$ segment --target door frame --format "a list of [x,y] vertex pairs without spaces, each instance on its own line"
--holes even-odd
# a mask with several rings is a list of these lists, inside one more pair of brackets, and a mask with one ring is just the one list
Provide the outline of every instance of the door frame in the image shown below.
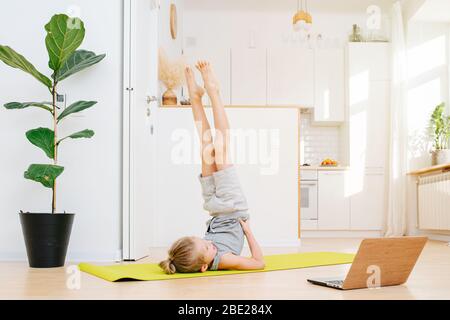
[[[122,260],[134,261],[143,257],[140,252],[136,252],[136,240],[134,236],[137,218],[133,209],[134,199],[133,199],[135,180],[133,163],[132,158],[134,152],[132,143],[133,133],[133,111],[137,102],[135,95],[137,69],[134,57],[139,39],[137,39],[138,9],[136,3],[142,0],[123,0],[123,81],[122,136],[122,234]],[[151,7],[156,10],[159,8],[159,0],[151,0]]]
[[132,101],[131,88],[132,90],[131,75],[132,68],[131,64],[132,38],[133,5],[132,0],[123,0],[123,60],[123,93],[122,124],[123,128],[122,141],[122,260],[129,260],[131,257],[131,232],[130,228],[131,212],[130,207],[131,203],[130,198],[130,189],[132,177],[130,173],[131,166],[130,155],[131,157],[130,142],[131,135],[130,132],[130,113]]

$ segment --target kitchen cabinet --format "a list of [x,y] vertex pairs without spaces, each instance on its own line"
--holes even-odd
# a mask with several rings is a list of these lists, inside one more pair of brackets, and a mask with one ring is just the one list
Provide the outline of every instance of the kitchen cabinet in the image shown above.
[[379,173],[367,173],[363,174],[363,180],[359,190],[354,190],[350,201],[351,203],[350,226],[351,230],[381,230],[382,228],[383,219],[385,210],[385,175],[380,171]]
[[314,122],[319,122],[324,124],[328,123],[345,122],[345,57],[344,50],[340,49],[317,49],[315,52],[315,66],[314,89]]
[[390,82],[386,81],[381,81],[377,82],[372,82],[370,85],[369,101],[367,111],[367,149],[365,161],[365,168],[385,168],[388,154],[389,138],[388,134],[390,126],[388,112],[389,114],[390,98]]
[[[240,183],[247,199],[252,227],[256,237],[261,244],[277,246],[296,243],[298,239],[298,144],[298,110],[286,108],[242,108],[226,108],[232,130],[230,144],[231,158],[238,171]],[[198,139],[190,109],[178,108],[158,108],[156,115],[156,169],[155,176],[157,188],[155,198],[155,209],[157,213],[155,224],[149,232],[153,232],[157,247],[169,245],[178,237],[189,235],[203,236],[208,215],[202,207],[203,203],[198,176],[201,171],[201,165]],[[207,116],[212,122],[213,117],[211,108],[205,108]],[[178,201],[173,201],[175,195]]]
[[[386,164],[388,152],[388,140],[389,120],[388,115],[390,82],[381,81],[379,82],[372,82],[368,83],[368,99],[350,106],[349,125],[349,141],[350,165],[354,167],[365,168],[384,168]],[[350,90],[355,90],[352,86]]]
[[318,183],[318,230],[349,230],[350,226],[350,197],[348,193],[348,187],[349,181],[347,172],[335,171],[325,171],[319,172]]
[[[226,49],[209,47],[205,48],[195,47],[189,47],[182,50],[188,64],[193,68],[197,83],[203,86],[203,81],[200,74],[195,67],[197,61],[202,60],[210,61],[220,84],[220,89],[223,102],[226,105],[231,104],[231,54],[230,49]],[[203,105],[211,105],[210,99],[206,93],[203,97]],[[188,98],[188,92],[185,85],[184,97]]]
[[[344,50],[338,49],[319,49],[315,50],[302,48],[234,48],[230,49],[206,48],[186,48],[184,52],[188,62],[193,66],[198,59],[205,59],[211,61],[221,84],[222,95],[225,105],[246,106],[298,106],[308,108],[314,108],[314,121],[323,124],[341,122],[345,120],[345,57]],[[210,104],[208,97],[204,95],[204,104]],[[197,80],[201,83],[200,75],[196,73]]]
[[311,108],[314,107],[314,51],[310,49],[296,48],[268,48],[267,67],[267,101],[269,105],[280,106],[292,105]]
[[231,105],[245,106],[247,105],[252,106],[267,105],[267,50],[258,48],[251,49],[247,48],[233,48],[231,51]]
[[389,45],[382,43],[375,44],[350,44],[348,50],[349,77],[348,81],[349,87],[348,91],[349,125],[348,131],[349,147],[349,162],[352,167],[365,168],[384,168],[386,165],[386,160],[388,153],[388,142],[389,120],[388,113],[390,104],[389,57]]
[[348,43],[349,76],[367,75],[370,82],[371,81],[389,81],[391,77],[390,66],[391,57],[390,44],[388,43],[374,43],[367,42],[363,43]]

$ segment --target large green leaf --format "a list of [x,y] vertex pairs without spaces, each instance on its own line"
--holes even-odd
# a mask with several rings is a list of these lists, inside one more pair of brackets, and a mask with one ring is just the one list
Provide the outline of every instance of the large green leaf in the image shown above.
[[40,183],[48,188],[53,188],[54,182],[59,175],[64,171],[64,167],[59,166],[55,165],[43,164],[33,164],[29,166],[28,170],[24,172],[24,178],[35,181]]
[[97,103],[96,101],[79,101],[74,103],[65,109],[58,117],[58,122],[68,115],[74,113],[79,112],[86,109],[91,107]]
[[70,18],[64,14],[57,15],[54,15],[50,21],[45,27],[47,34],[45,41],[50,60],[49,61],[49,67],[56,72],[58,72],[63,63],[66,61],[81,44],[84,38],[85,31],[83,22],[78,18]]
[[54,159],[54,131],[47,128],[38,128],[36,129],[30,130],[26,132],[26,136],[31,143],[36,146],[42,149],[50,159]]
[[49,105],[53,104],[50,102],[28,102],[24,103],[16,102],[12,102],[4,105],[5,108],[8,109],[24,109],[30,107],[38,107],[46,110],[52,113],[53,111],[51,107]]
[[31,75],[46,86],[46,87],[51,88],[52,84],[51,80],[41,73],[24,57],[8,46],[4,46],[0,45],[0,60],[11,67],[19,69]]
[[103,54],[101,55],[97,55],[94,53],[89,51],[83,50],[77,50],[66,60],[54,77],[55,80],[59,82],[74,74],[83,70],[101,61],[107,55]]
[[74,139],[85,138],[92,138],[90,137],[94,136],[94,131],[87,129],[85,129],[85,130],[74,133],[69,136],[66,137],[58,141],[57,144],[58,144],[64,140],[68,138]]

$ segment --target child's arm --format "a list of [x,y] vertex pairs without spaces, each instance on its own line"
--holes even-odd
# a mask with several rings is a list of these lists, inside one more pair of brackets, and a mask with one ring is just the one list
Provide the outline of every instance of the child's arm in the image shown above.
[[252,256],[252,258],[261,263],[264,264],[264,260],[263,256],[262,251],[253,234],[248,221],[239,220],[243,229],[243,230],[248,242]]
[[232,254],[227,254],[223,255],[220,261],[219,265],[219,269],[251,270],[265,269],[265,264],[263,256],[262,251],[253,234],[248,223],[240,220],[243,230],[248,242],[252,256],[251,258],[243,257]]

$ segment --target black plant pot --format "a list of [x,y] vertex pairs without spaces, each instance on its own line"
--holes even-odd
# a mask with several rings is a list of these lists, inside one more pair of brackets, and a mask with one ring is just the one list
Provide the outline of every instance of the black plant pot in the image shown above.
[[60,213],[53,214],[37,213],[19,213],[26,247],[29,265],[31,268],[47,268],[60,267],[64,266],[68,246],[73,222],[74,218],[74,214]]

